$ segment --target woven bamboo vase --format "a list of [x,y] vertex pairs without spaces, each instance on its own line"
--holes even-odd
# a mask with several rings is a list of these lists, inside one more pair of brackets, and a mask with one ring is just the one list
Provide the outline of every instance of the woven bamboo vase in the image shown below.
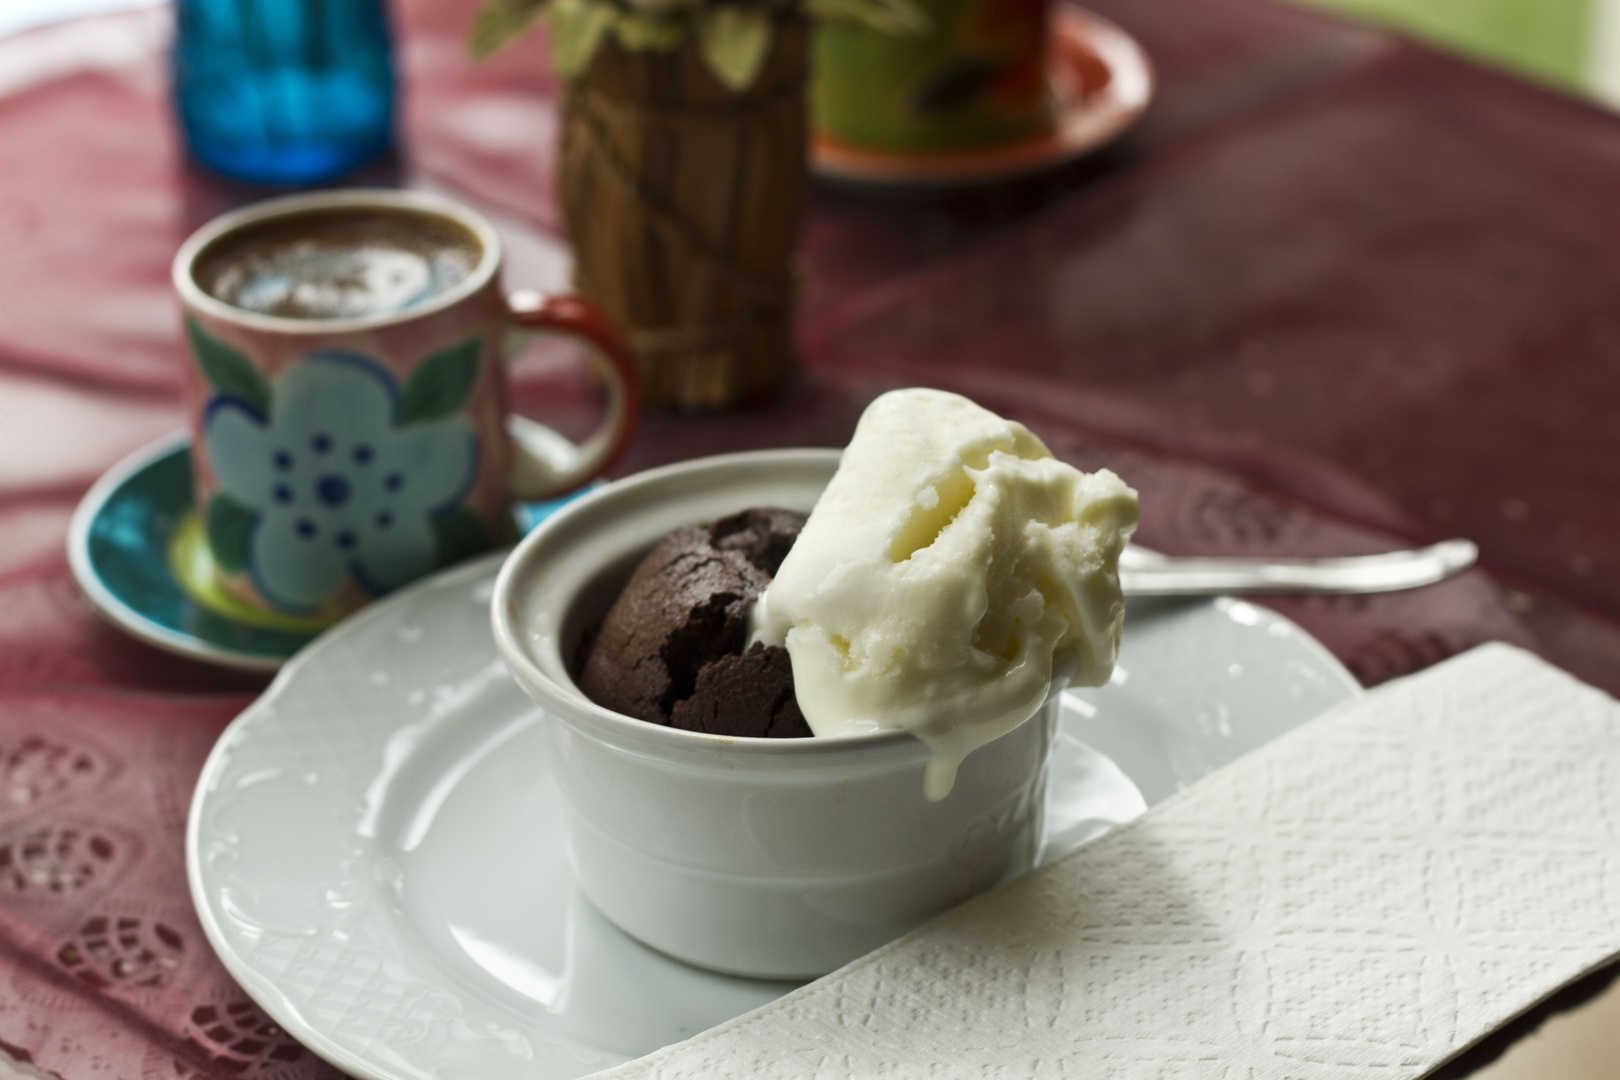
[[558,192],[576,255],[576,288],[619,320],[639,356],[646,403],[684,410],[717,409],[771,391],[793,368],[791,323],[796,289],[795,255],[807,201],[806,24],[795,20],[778,25],[771,51],[753,85],[738,93],[717,81],[690,42],[673,52],[628,52],[610,39],[602,44],[581,76],[569,82],[564,103]]

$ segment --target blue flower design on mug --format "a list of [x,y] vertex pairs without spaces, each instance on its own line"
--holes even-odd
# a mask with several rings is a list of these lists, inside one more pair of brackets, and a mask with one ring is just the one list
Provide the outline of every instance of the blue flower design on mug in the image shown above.
[[479,456],[476,429],[459,411],[475,382],[481,342],[474,340],[426,359],[401,389],[387,369],[362,353],[332,349],[309,352],[270,384],[261,377],[247,385],[209,377],[216,388],[227,390],[210,399],[203,422],[207,453],[220,486],[206,509],[206,532],[217,564],[226,572],[246,572],[265,600],[288,613],[314,614],[351,580],[369,595],[379,595],[430,571],[459,554],[455,533],[483,527],[461,503],[476,478]]

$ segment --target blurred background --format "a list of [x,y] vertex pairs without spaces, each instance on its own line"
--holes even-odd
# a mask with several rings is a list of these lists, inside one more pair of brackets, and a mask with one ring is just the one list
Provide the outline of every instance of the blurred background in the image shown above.
[[[1391,28],[1439,48],[1614,108],[1620,108],[1620,0],[1278,0],[1306,5]],[[1619,985],[1590,1007],[1552,1019],[1541,1032],[1520,1044],[1479,1077],[1491,1080],[1526,1080],[1543,1077],[1602,1080],[1620,1076],[1620,1058],[1616,1058],[1617,1024],[1620,1020]],[[153,0],[0,0],[0,36],[63,19],[99,12],[149,6]],[[1508,499],[1502,514],[1515,523],[1524,517],[1524,503]],[[535,264],[556,257],[547,251],[527,256]]]
[[[1442,49],[1464,55],[1533,80],[1620,107],[1620,0],[1293,0],[1396,29]],[[152,0],[0,0],[0,36],[31,26],[93,12],[148,6]]]
[[1522,76],[1602,100],[1620,108],[1620,3],[1615,0],[1306,0],[1310,5],[1395,28],[1438,47],[1513,71]]

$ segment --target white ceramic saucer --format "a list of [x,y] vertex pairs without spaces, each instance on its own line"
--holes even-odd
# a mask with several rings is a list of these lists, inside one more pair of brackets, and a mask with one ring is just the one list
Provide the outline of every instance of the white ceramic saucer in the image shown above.
[[[565,852],[541,715],[511,680],[495,653],[487,612],[498,556],[456,568],[375,605],[298,653],[264,695],[228,728],[204,768],[192,806],[187,843],[189,881],[202,924],[227,968],[284,1029],[343,1071],[363,1080],[536,1080],[579,1076],[683,1039],[785,993],[792,985],[722,976],[685,966],[635,942],[598,915],[575,889]],[[1283,618],[1244,602],[1221,600],[1149,605],[1133,601],[1118,676],[1108,687],[1069,694],[1050,776],[1045,859],[1055,857],[1228,761],[1359,692],[1351,676],[1319,645]]]

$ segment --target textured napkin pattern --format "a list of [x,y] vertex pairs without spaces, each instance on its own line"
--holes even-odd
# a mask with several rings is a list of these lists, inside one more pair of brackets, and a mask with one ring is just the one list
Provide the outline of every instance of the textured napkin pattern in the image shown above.
[[1620,950],[1620,704],[1517,649],[1492,644],[1355,700],[1202,781],[1113,833],[760,1010],[606,1074],[612,1077],[1151,1077],[1366,1080],[1418,1076]]

